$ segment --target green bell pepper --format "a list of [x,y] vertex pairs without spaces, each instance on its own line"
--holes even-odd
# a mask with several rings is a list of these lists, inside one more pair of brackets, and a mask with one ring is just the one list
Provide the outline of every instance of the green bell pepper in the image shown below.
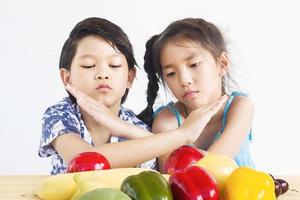
[[128,177],[123,181],[120,189],[134,200],[173,200],[172,193],[169,185],[167,181],[160,173],[152,171],[144,171],[137,175],[133,175]]

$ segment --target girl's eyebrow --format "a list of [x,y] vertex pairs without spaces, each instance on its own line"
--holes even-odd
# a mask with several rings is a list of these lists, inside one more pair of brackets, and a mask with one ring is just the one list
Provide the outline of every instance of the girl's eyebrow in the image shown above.
[[169,65],[162,66],[162,70],[166,70],[170,68],[172,68],[172,64],[167,64]]
[[[198,54],[194,54],[190,55],[183,59],[184,61],[188,61],[200,55]],[[162,69],[165,70],[172,67],[173,64],[171,63],[169,64],[168,64],[164,66],[162,66]]]
[[193,54],[189,56],[184,59],[184,61],[188,61],[194,58],[199,56],[199,54]]

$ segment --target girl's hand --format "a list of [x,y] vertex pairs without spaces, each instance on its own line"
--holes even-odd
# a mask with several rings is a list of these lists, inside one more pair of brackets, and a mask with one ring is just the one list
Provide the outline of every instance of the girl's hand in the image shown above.
[[223,95],[222,97],[217,100],[213,101],[206,105],[200,108],[193,110],[188,116],[180,128],[181,129],[182,129],[184,133],[188,135],[188,143],[193,143],[199,136],[207,124],[210,120],[212,116],[214,116],[217,112],[227,100],[228,96],[227,95]]
[[100,124],[106,128],[110,131],[112,135],[119,137],[124,137],[130,139],[132,139],[146,136],[149,135],[144,132],[139,130],[138,133],[134,131],[128,131],[128,127],[127,129],[128,124],[123,121],[112,113],[111,110],[106,107],[101,101],[102,100],[97,101],[79,90],[73,86],[72,86],[68,84],[65,88],[76,98],[77,102],[78,105],[86,112],[91,116]]
[[100,101],[97,101],[79,90],[73,86],[72,86],[68,84],[65,88],[75,97],[79,106],[90,115],[99,123],[102,125],[104,125],[108,123],[113,121],[115,117],[111,111],[99,100]]

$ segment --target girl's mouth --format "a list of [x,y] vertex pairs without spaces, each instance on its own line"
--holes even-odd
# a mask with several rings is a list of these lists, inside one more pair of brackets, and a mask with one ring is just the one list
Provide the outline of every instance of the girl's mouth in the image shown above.
[[189,90],[190,91],[186,91],[183,96],[183,98],[190,98],[195,96],[195,94],[196,96],[199,91],[195,91]]

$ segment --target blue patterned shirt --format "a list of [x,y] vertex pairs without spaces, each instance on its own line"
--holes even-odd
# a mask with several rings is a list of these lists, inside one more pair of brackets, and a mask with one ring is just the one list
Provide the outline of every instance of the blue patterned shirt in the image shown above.
[[[79,106],[71,101],[68,96],[61,101],[54,105],[48,108],[45,112],[42,119],[42,134],[38,151],[40,157],[51,157],[52,161],[52,167],[51,174],[53,175],[66,172],[67,165],[62,158],[54,148],[51,143],[54,139],[63,134],[73,133],[77,134],[89,144],[93,145],[92,140],[84,123],[81,117]],[[121,106],[119,113],[119,117],[123,120],[127,122],[138,126],[144,129],[149,131],[149,127],[145,123],[138,119],[132,111]],[[155,169],[156,165],[155,159],[153,159],[148,161],[137,166],[137,167]],[[110,137],[110,143],[116,142],[120,142],[126,140],[125,138],[121,138],[113,136]]]

